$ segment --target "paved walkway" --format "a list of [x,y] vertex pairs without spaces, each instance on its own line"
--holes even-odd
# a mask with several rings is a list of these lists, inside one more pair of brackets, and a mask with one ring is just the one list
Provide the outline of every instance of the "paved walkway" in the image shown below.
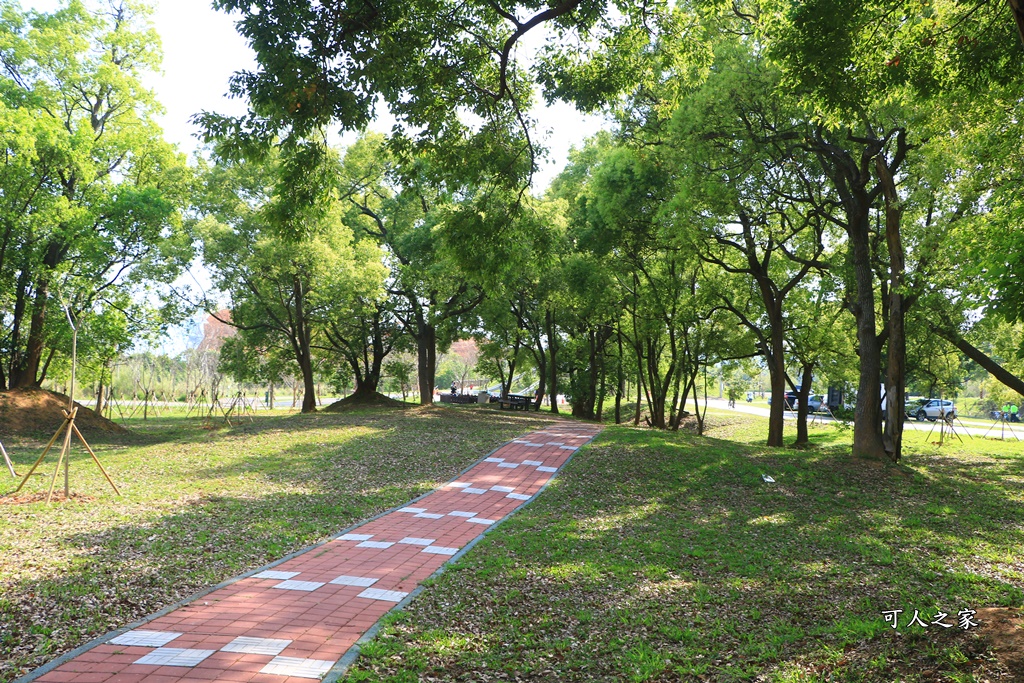
[[222,681],[264,683],[294,683],[337,678],[357,655],[356,643],[387,612],[410,598],[413,591],[497,522],[531,500],[551,479],[577,448],[598,434],[598,426],[563,422],[505,444],[451,482],[403,507],[386,513],[287,559],[237,578],[166,613],[159,613],[130,628],[113,632],[23,677],[17,682],[64,683],[178,683],[188,681]]

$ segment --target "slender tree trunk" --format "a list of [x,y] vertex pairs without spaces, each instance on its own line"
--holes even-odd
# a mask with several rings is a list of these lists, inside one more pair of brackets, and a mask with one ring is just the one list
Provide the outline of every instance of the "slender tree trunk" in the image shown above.
[[786,408],[786,382],[785,361],[783,353],[784,343],[781,315],[777,317],[773,315],[771,323],[771,349],[766,353],[771,386],[771,400],[769,421],[768,446],[777,447],[783,446],[784,422],[784,415]]
[[300,279],[297,275],[293,280],[293,292],[296,326],[292,341],[302,376],[304,394],[301,412],[306,413],[316,412],[316,389],[312,364],[310,332],[308,328],[308,322],[305,318],[304,288]]
[[509,365],[507,378],[503,378],[501,384],[501,398],[506,399],[511,389],[512,382],[513,382],[516,363],[514,360],[509,362]]
[[[697,375],[694,375],[693,384],[693,389],[694,405],[695,409],[694,413],[697,424],[697,435],[703,435],[706,414],[707,382],[707,368],[705,364],[704,369],[704,375],[705,410],[701,412],[699,398],[699,392],[696,385],[696,381]],[[700,368],[696,371],[699,375]]]
[[807,418],[809,410],[809,405],[810,389],[813,377],[813,372],[814,364],[802,364],[801,381],[801,386],[798,396],[797,437],[793,445],[795,447],[801,447],[807,445],[809,441]]
[[[634,418],[633,422],[634,426],[639,426],[641,414],[641,409],[643,398],[643,381],[642,368],[638,369],[637,396]],[[639,354],[638,356],[638,363],[639,361]]]
[[534,354],[538,367],[538,386],[537,393],[534,405],[534,410],[539,412],[546,391],[547,373],[547,357],[545,351],[538,338],[538,351]]
[[[503,399],[507,397],[507,393],[505,388],[506,378],[502,361],[499,357],[496,361],[496,365],[499,375],[500,397]],[[510,369],[509,377],[511,377],[511,371]]]
[[105,368],[101,367],[100,377],[97,384],[96,399],[95,412],[99,415],[103,415],[105,393],[104,376]]
[[433,397],[436,367],[436,329],[425,320],[421,311],[417,311],[416,330],[418,375],[421,405],[429,405],[433,403]]
[[615,398],[615,424],[621,424],[621,403],[625,388],[624,370],[623,365],[623,346],[622,341],[621,328],[617,328],[618,356],[616,362],[616,368],[617,378]]
[[361,396],[375,396],[378,392],[382,373],[383,363],[387,355],[385,348],[382,329],[381,329],[379,312],[375,312],[372,320],[370,333],[371,339],[369,356],[363,358],[364,366],[361,373],[357,375],[358,380],[355,393]]
[[549,393],[552,413],[559,414],[558,401],[557,374],[557,342],[554,316],[552,311],[548,309],[545,316],[546,320],[546,333],[548,337],[548,349],[550,356],[550,361],[549,368],[550,374]]
[[599,377],[600,371],[598,367],[598,356],[597,349],[599,341],[595,330],[591,329],[588,334],[589,348],[587,387],[587,405],[585,406],[588,419],[595,419],[598,402],[597,398]]

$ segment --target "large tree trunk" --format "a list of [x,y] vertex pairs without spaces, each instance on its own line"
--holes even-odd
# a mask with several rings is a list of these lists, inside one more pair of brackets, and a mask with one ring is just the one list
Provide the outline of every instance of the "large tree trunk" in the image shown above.
[[648,339],[647,344],[646,364],[648,404],[651,414],[649,420],[651,426],[660,429],[666,429],[665,412],[666,396],[659,381],[658,372],[661,358],[657,356],[654,341]]
[[307,413],[316,412],[316,400],[314,376],[311,361],[307,353],[300,364],[300,368],[302,375],[304,392],[301,413]]
[[21,357],[19,365],[12,369],[10,380],[10,389],[22,388],[39,387],[41,380],[39,373],[44,346],[44,330],[47,305],[49,296],[48,291],[49,282],[48,277],[41,277],[37,281],[29,332],[26,345],[25,355]]
[[[897,128],[882,138],[874,138],[874,133],[869,131],[869,139],[858,139],[849,134],[846,138],[860,146],[859,159],[840,144],[834,144],[817,134],[813,145],[838,193],[846,216],[846,229],[849,239],[849,257],[853,269],[855,294],[848,303],[856,319],[860,373],[854,427],[853,456],[880,460],[889,459],[883,439],[881,413],[881,340],[876,329],[874,273],[872,267],[872,232],[869,225],[869,209],[879,191],[895,193],[892,178],[905,159],[909,149],[905,131]],[[881,186],[870,188],[872,163],[879,175]],[[892,396],[889,405],[902,400],[901,396]],[[897,243],[898,251],[897,260],[902,258],[902,245]],[[903,315],[903,306],[899,305],[896,319]],[[889,154],[886,149],[893,140],[896,144]],[[894,414],[903,410],[901,403],[895,407]],[[892,427],[902,427],[898,417]],[[897,349],[897,365],[903,362]],[[899,375],[902,368],[890,368]],[[896,383],[902,387],[903,381],[901,377]],[[895,205],[894,197],[886,202]],[[889,230],[889,220],[887,216],[887,234]],[[889,241],[890,250],[895,245]],[[886,333],[891,332],[887,324]]]
[[903,292],[905,265],[904,251],[900,232],[901,211],[894,181],[887,168],[882,157],[876,157],[876,167],[883,188],[885,203],[886,238],[890,263],[888,338],[888,352],[886,382],[886,417],[883,444],[890,459],[896,463],[901,459],[902,437],[904,423],[906,346],[905,327],[905,302]]
[[860,373],[854,423],[853,456],[881,460],[887,458],[882,438],[880,378],[881,356],[881,346],[876,329],[876,323],[873,274],[870,262],[870,253],[868,216],[866,208],[849,218],[849,233],[856,288],[854,311],[856,317]]
[[1024,1],[1020,0],[1008,0],[1011,11],[1016,23],[1019,35],[1022,41],[1024,41]]
[[605,338],[601,331],[592,328],[587,331],[587,364],[584,372],[574,371],[575,365],[570,363],[572,394],[572,401],[571,412],[573,416],[591,420],[600,419],[601,406],[604,390],[604,380],[601,359],[603,345]]

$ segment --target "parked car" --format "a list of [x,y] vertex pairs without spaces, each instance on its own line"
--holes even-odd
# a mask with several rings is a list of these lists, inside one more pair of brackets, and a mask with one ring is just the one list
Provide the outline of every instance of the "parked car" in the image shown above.
[[[799,405],[799,396],[797,392],[788,390],[785,394],[786,410],[797,410]],[[821,395],[810,395],[808,399],[809,412],[813,413],[821,410],[824,403],[824,397]],[[771,399],[769,396],[768,402],[771,406]]]
[[940,417],[955,418],[957,413],[955,404],[951,401],[936,399],[929,399],[918,405],[911,415],[919,421],[929,420],[934,421]]
[[[786,391],[784,396],[785,398],[785,410],[795,410],[798,403],[798,394],[794,391]],[[770,406],[772,402],[771,396],[767,399]]]

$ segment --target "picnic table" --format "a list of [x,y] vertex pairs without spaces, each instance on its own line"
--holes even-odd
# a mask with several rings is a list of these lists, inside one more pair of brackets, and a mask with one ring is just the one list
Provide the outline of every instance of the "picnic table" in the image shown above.
[[499,408],[503,409],[507,407],[512,410],[520,409],[526,411],[533,405],[533,397],[513,394],[509,394],[504,398],[498,398]]

